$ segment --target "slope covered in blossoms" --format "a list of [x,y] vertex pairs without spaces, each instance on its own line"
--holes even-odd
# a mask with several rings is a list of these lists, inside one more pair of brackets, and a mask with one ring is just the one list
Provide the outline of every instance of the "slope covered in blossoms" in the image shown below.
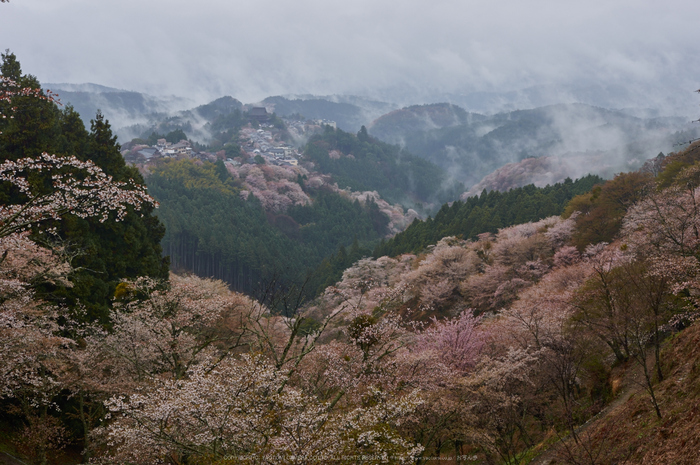
[[[137,244],[129,219],[150,212],[156,203],[137,180],[119,180],[120,165],[110,165],[109,132],[97,119],[94,138],[106,137],[103,165],[61,154],[26,154],[0,163],[3,194],[0,212],[0,437],[3,452],[32,463],[239,464],[413,463],[430,460],[495,464],[532,462],[543,451],[561,463],[692,463],[697,460],[698,359],[697,355],[700,279],[700,144],[661,160],[656,178],[649,173],[625,173],[570,200],[563,214],[480,233],[469,239],[447,236],[411,253],[360,259],[318,298],[306,303],[301,292],[284,292],[272,283],[257,300],[232,291],[224,281],[187,275],[125,277],[115,284],[105,314],[96,315],[78,299],[56,299],[52,289],[70,289],[79,266],[70,243],[50,240],[70,230],[71,222],[92,221],[122,241]],[[226,198],[228,208],[241,208],[262,223],[292,220],[304,226],[274,237],[283,247],[294,233],[312,241],[323,218],[317,208],[341,205],[377,234],[371,212],[380,208],[373,193],[352,194],[294,181],[293,174],[249,168],[234,173],[222,165],[186,163],[153,175],[208,214],[207,201]],[[0,115],[10,115],[21,97],[30,104],[51,100],[37,89],[3,78]],[[91,260],[114,260],[107,246],[81,250]],[[1,126],[6,132],[34,129],[38,119]],[[260,204],[273,189],[275,194],[267,211]],[[249,177],[249,194],[242,200],[242,183]],[[205,246],[215,249],[215,234]]]
[[[420,427],[439,430],[425,446],[449,451],[449,447],[479,452],[475,455],[489,463],[534,456],[548,444],[563,463],[601,463],[635,456],[642,463],[655,463],[656,457],[672,457],[680,463],[692,463],[695,439],[679,409],[694,409],[698,399],[690,395],[687,405],[679,397],[690,388],[684,376],[674,383],[669,378],[673,370],[694,373],[694,361],[674,359],[681,346],[668,346],[669,337],[689,327],[696,329],[698,276],[698,198],[700,147],[696,145],[668,158],[658,179],[633,173],[619,175],[596,192],[580,196],[570,206],[588,207],[568,212],[568,218],[554,217],[501,229],[495,234],[483,234],[473,241],[447,237],[417,254],[362,259],[344,273],[343,279],[307,308],[308,316],[317,320],[351,307],[354,312],[330,325],[328,332],[330,340],[362,321],[365,332],[380,328],[385,318],[400,318],[415,333],[407,347],[414,356],[428,346],[419,328],[454,328],[465,314],[476,315],[477,338],[470,329],[460,332],[472,342],[464,349],[447,332],[436,354],[453,368],[448,372],[460,386],[456,388],[443,380],[418,410],[427,415]],[[633,431],[606,420],[588,431],[578,428],[620,395],[621,379],[627,371],[634,374],[637,382],[623,386],[638,393],[615,411],[618,419],[636,408],[635,424],[644,424],[643,435],[654,442],[642,446]],[[655,447],[671,434],[680,449]],[[602,228],[589,217],[611,216],[608,225]],[[629,442],[608,445],[610,431]],[[470,360],[465,374],[456,369],[463,356]],[[445,404],[458,395],[447,411]],[[679,425],[675,434],[670,425]]]

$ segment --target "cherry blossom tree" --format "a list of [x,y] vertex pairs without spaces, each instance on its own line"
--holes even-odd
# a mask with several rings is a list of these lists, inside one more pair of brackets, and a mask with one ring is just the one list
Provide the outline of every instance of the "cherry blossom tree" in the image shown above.
[[474,273],[460,283],[460,291],[467,299],[469,304],[480,312],[489,311],[497,311],[510,305],[522,291],[540,280],[549,270],[554,261],[553,257],[570,236],[573,225],[571,221],[551,216],[536,223],[528,223],[501,229],[494,239],[486,235],[473,245],[476,254],[483,260],[479,268],[481,273]]
[[[575,228],[575,219],[578,215],[576,212],[566,219],[560,219],[556,223],[547,225],[547,230],[544,234],[545,236],[556,249],[560,248],[566,245],[572,238]],[[551,218],[546,219],[551,221]]]
[[700,233],[698,228],[700,221],[700,208],[698,204],[700,193],[694,189],[689,190],[678,187],[671,187],[659,193],[651,195],[631,208],[624,221],[623,233],[632,246],[663,254],[667,253],[683,256],[689,256],[695,253],[700,243]]
[[543,393],[547,393],[557,400],[548,407],[563,423],[576,443],[581,442],[576,432],[577,418],[577,399],[579,395],[579,387],[585,375],[584,370],[585,361],[596,348],[588,335],[578,335],[572,321],[575,306],[571,303],[578,289],[592,272],[584,262],[570,267],[560,267],[547,274],[541,281],[520,294],[519,299],[509,308],[503,311],[502,327],[515,344],[504,343],[508,348],[524,351],[537,361],[536,366],[530,374],[530,379],[537,380]]
[[329,410],[329,405],[287,385],[285,376],[263,357],[245,354],[238,359],[229,359],[213,367],[204,365],[194,366],[185,379],[164,381],[146,392],[126,397],[115,397],[107,404],[117,420],[99,432],[107,438],[112,454],[104,458],[106,462],[152,463],[158,461],[177,464],[185,457],[191,459],[226,460],[259,464],[284,463],[379,463],[390,460],[395,463],[411,463],[421,448],[399,436],[390,426],[415,409],[420,402],[415,394],[393,400],[385,399],[382,391],[373,391],[367,405],[342,412]]
[[[59,310],[43,301],[37,292],[38,286],[55,285],[70,287],[71,257],[64,248],[45,235],[42,246],[30,234],[52,233],[50,221],[57,221],[69,213],[82,218],[97,217],[106,222],[112,212],[117,221],[123,218],[129,205],[138,211],[144,203],[154,205],[155,201],[145,193],[145,188],[132,182],[116,183],[91,162],[83,162],[74,157],[59,157],[45,153],[38,157],[4,161],[0,166],[0,181],[10,188],[17,203],[0,205],[0,347],[3,355],[0,359],[0,396],[12,399],[11,408],[28,423],[21,435],[22,450],[40,463],[46,463],[48,453],[60,447],[66,431],[48,411],[57,407],[53,400],[65,387],[64,378],[68,365],[67,360],[75,345],[74,341],[60,335]],[[12,98],[26,96],[54,101],[53,94],[30,88],[20,88],[13,80],[3,77],[0,87],[0,102],[12,104]],[[14,109],[10,106],[3,118],[12,118]],[[42,177],[49,182],[37,183]]]
[[[492,265],[487,265],[482,273],[472,275],[466,280],[460,283],[460,291],[467,299],[468,304],[482,312],[488,310],[499,310],[507,301],[503,299],[503,293],[496,296],[496,292],[500,287],[503,292],[503,284],[513,279],[511,270],[504,265],[494,264]],[[519,281],[513,284],[520,284]],[[510,293],[507,297],[511,297]]]
[[[335,314],[330,315],[313,334],[303,334],[300,330],[304,317],[297,314],[290,318],[271,316],[258,304],[253,304],[254,311],[247,310],[243,316],[241,353],[223,357],[221,349],[199,350],[190,338],[201,331],[183,330],[190,335],[173,341],[171,329],[179,324],[174,312],[158,312],[158,317],[135,326],[144,329],[133,331],[125,324],[128,333],[139,337],[124,337],[121,321],[115,324],[115,342],[127,340],[145,355],[137,360],[140,367],[155,366],[169,347],[193,348],[186,353],[177,352],[182,372],[167,368],[174,363],[164,364],[170,375],[153,377],[139,390],[132,390],[129,396],[114,396],[107,403],[115,418],[109,425],[96,431],[97,440],[107,445],[111,452],[102,460],[146,463],[161,460],[177,463],[184,458],[246,460],[252,463],[301,463],[356,462],[355,456],[360,452],[372,456],[366,463],[377,463],[392,457],[395,462],[410,462],[423,449],[398,434],[397,426],[420,402],[417,392],[397,391],[388,384],[386,370],[394,366],[389,360],[402,345],[396,343],[397,320],[389,318],[348,332],[348,338],[337,351],[338,344],[318,345],[320,336]],[[183,314],[192,314],[199,307],[207,307],[195,320],[210,314],[208,322],[220,321],[207,298],[196,298],[191,305],[178,300],[178,305],[194,307]],[[144,304],[132,304],[132,314],[139,314]],[[165,331],[157,330],[160,319],[166,320]],[[322,380],[314,383],[313,374]],[[196,358],[197,363],[183,363]],[[189,293],[197,293],[196,285]],[[163,296],[165,303],[173,300]],[[157,363],[148,362],[154,356]],[[149,352],[151,345],[158,349]]]
[[304,169],[299,167],[291,168],[268,165],[259,166],[253,165],[244,165],[239,167],[229,167],[229,172],[236,178],[242,179],[251,193],[260,200],[265,210],[274,213],[284,213],[293,205],[307,205],[312,201],[297,182],[297,177],[309,173]]
[[[101,222],[107,221],[111,212],[116,212],[115,221],[121,220],[127,214],[127,206],[131,206],[138,211],[144,203],[158,205],[146,192],[145,188],[132,182],[116,182],[90,161],[84,162],[74,157],[59,157],[45,153],[36,158],[26,158],[15,161],[6,161],[0,165],[0,180],[12,185],[25,200],[20,203],[0,206],[0,238],[27,230],[31,226],[36,226],[49,220],[59,220],[63,215],[70,214],[83,218],[92,217],[99,217]],[[50,175],[52,186],[50,190],[46,191],[32,184],[29,179],[34,173],[45,173]]]
[[479,328],[480,317],[474,317],[471,310],[465,310],[453,319],[439,320],[433,317],[431,326],[424,330],[418,335],[416,343],[418,350],[427,351],[433,354],[438,361],[450,369],[462,373],[466,373],[474,368],[486,342],[486,333]]
[[[53,336],[58,328],[55,319],[55,311],[36,298],[33,286],[48,282],[65,282],[69,267],[58,254],[39,246],[28,238],[26,233],[22,234],[17,233],[0,239],[3,255],[0,264],[0,345],[3,355],[0,359],[0,395],[12,397],[20,389],[42,384],[47,379],[42,375],[48,371],[38,368],[43,361],[52,360],[52,356],[64,345],[69,342],[63,338]],[[49,402],[42,393],[36,393],[42,397],[41,402]]]
[[168,286],[146,277],[124,282],[117,290],[117,299],[126,299],[125,303],[117,301],[110,315],[112,330],[100,340],[94,342],[110,353],[115,367],[121,365],[131,379],[142,381],[158,375],[181,379],[192,366],[210,358],[223,359],[245,345],[246,327],[251,313],[259,310],[251,300],[241,295],[230,292],[223,282],[189,276],[183,277],[171,274]]
[[531,447],[535,441],[528,432],[528,423],[534,415],[539,415],[542,402],[542,386],[537,375],[537,356],[529,351],[512,347],[506,353],[499,356],[484,357],[473,375],[463,379],[461,385],[465,406],[463,436],[466,441],[476,446],[484,452],[487,463],[512,463],[524,447]]
[[[113,211],[117,220],[123,218],[129,204],[138,210],[144,202],[154,203],[143,188],[130,183],[116,183],[92,163],[44,154],[39,157],[4,162],[0,166],[0,180],[12,186],[24,201],[20,203],[0,205],[0,301],[0,343],[3,355],[0,365],[0,395],[18,400],[21,407],[21,414],[30,425],[28,431],[45,431],[41,436],[30,435],[33,441],[45,438],[44,442],[36,442],[35,451],[40,462],[45,461],[49,447],[56,447],[62,428],[47,412],[54,407],[53,398],[64,388],[60,378],[65,370],[65,358],[74,341],[55,335],[59,333],[57,309],[46,304],[36,293],[37,286],[49,284],[70,287],[71,257],[65,253],[66,249],[55,244],[45,248],[30,238],[30,230],[50,233],[49,220],[60,220],[63,215],[72,214],[81,217],[100,217],[104,222]],[[52,182],[51,190],[43,190],[29,182],[32,175],[48,173]]]
[[465,378],[472,376],[486,344],[488,333],[479,326],[480,318],[474,317],[471,310],[466,310],[456,317],[439,320],[433,318],[427,328],[418,329],[409,348],[410,352],[402,357],[405,373],[410,368],[410,374],[404,374],[405,383],[412,383],[420,387],[423,393],[424,401],[413,416],[410,425],[413,437],[426,448],[425,455],[437,456],[442,450],[451,446],[457,456],[462,455],[462,446],[468,435],[466,431],[468,427],[465,419],[469,417],[470,398],[462,385]]
[[457,293],[460,283],[477,271],[480,261],[476,253],[464,243],[452,237],[447,237],[438,242],[429,255],[421,261],[417,269],[407,274],[404,278],[404,284],[416,295],[420,296],[421,306],[425,308],[436,308],[450,300]]
[[[23,87],[13,79],[5,76],[0,76],[0,103],[4,102],[10,104],[14,98],[27,96],[54,102],[58,102],[57,95],[49,90],[44,91],[41,89],[30,87]],[[16,107],[9,107],[8,115],[0,109],[0,119],[13,118],[12,112],[16,111]]]
[[521,225],[515,226],[499,231],[493,252],[495,262],[504,266],[515,267],[522,265],[529,261],[533,261],[550,256],[553,252],[552,247],[548,239],[544,235],[539,233],[540,225],[536,223],[534,224],[528,223]]

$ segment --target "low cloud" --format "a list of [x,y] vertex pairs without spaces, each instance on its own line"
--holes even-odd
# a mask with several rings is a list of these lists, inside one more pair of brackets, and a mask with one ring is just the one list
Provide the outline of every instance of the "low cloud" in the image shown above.
[[[25,70],[45,82],[94,82],[108,86],[163,95],[185,95],[201,103],[227,94],[249,103],[280,94],[359,94],[406,104],[434,101],[437,96],[463,96],[475,92],[518,90],[537,85],[617,85],[627,88],[636,105],[665,105],[674,112],[690,112],[697,106],[690,92],[698,87],[700,72],[699,29],[700,3],[677,0],[662,3],[649,0],[597,0],[576,3],[547,0],[485,2],[448,0],[426,3],[421,1],[361,0],[337,2],[314,0],[227,1],[223,0],[169,1],[19,0],[0,6],[0,43],[17,54]],[[673,102],[667,101],[679,92],[688,92]]]

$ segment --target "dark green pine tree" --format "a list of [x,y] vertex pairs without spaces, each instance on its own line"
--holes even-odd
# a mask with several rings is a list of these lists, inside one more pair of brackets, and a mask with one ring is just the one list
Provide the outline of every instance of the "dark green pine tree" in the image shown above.
[[[166,229],[153,214],[153,207],[146,207],[138,212],[129,206],[129,212],[122,222],[118,222],[113,218],[103,223],[96,218],[88,219],[70,218],[62,223],[64,236],[79,254],[73,263],[80,269],[73,278],[74,288],[66,290],[65,297],[74,302],[79,301],[88,307],[89,318],[104,319],[117,286],[121,279],[142,276],[167,279],[169,263],[168,259],[162,257],[161,241]],[[135,168],[126,165],[108,121],[99,113],[91,123],[91,130],[87,137],[86,150],[77,157],[92,161],[117,181],[125,181],[132,179],[139,184],[144,184],[143,178]],[[67,140],[80,139],[68,135]]]
[[[153,214],[153,207],[148,207],[138,211],[130,210],[124,221],[118,223],[112,218],[102,224],[96,219],[85,220],[68,215],[57,224],[61,242],[77,256],[72,263],[77,270],[71,277],[73,286],[69,288],[47,287],[39,290],[43,298],[72,305],[80,303],[86,307],[91,318],[105,320],[117,285],[122,279],[143,276],[168,279],[168,260],[163,258],[160,242],[164,234],[164,227]],[[136,169],[126,166],[108,122],[98,113],[88,133],[78,115],[70,105],[61,112],[53,102],[33,97],[17,97],[12,99],[12,117],[0,121],[0,160],[37,156],[43,152],[59,155],[73,155],[82,160],[91,160],[117,181],[133,180],[141,185],[145,182]],[[24,76],[15,55],[8,51],[2,55],[0,71],[23,87],[40,88],[39,82],[32,76]],[[20,195],[0,184],[0,202],[15,203],[23,201]],[[38,176],[30,182],[50,188],[50,182]]]
[[[29,96],[14,96],[11,103],[4,102],[0,110],[8,118],[0,118],[0,149],[3,159],[16,160],[23,157],[36,156],[44,152],[55,153],[55,142],[60,132],[56,123],[58,111],[56,105],[49,101]],[[30,75],[22,75],[21,67],[14,54],[7,51],[1,55],[2,59],[0,70],[2,76],[13,80],[19,88],[6,90],[17,90],[21,88],[39,89],[40,85],[37,79]]]
[[88,152],[84,155],[98,165],[107,174],[114,177],[118,181],[125,181],[128,176],[133,175],[135,170],[130,170],[126,165],[120,152],[120,147],[117,142],[117,137],[113,135],[109,123],[98,109],[95,119],[91,120],[91,128]]
[[56,142],[56,154],[67,155],[73,155],[86,153],[89,141],[89,135],[80,116],[71,105],[67,105],[60,113],[59,117],[60,135]]

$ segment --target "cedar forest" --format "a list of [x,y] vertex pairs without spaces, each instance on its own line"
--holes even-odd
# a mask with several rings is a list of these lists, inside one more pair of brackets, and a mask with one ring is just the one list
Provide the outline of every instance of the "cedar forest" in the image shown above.
[[[237,166],[189,160],[164,160],[144,175],[124,161],[108,122],[98,113],[88,130],[71,106],[61,108],[35,77],[24,75],[14,54],[2,54],[0,97],[0,453],[29,463],[188,464],[460,463],[516,464],[535,463],[694,463],[700,440],[693,421],[700,404],[697,318],[700,289],[700,144],[664,157],[657,172],[622,173],[607,181],[593,175],[541,188],[530,186],[455,201],[463,186],[447,182],[443,168],[371,137],[363,127],[357,135],[326,127],[303,147],[307,169],[248,164]],[[232,133],[251,122],[241,111],[219,124],[232,154],[238,150]],[[442,204],[433,217],[421,222],[415,211]]]

